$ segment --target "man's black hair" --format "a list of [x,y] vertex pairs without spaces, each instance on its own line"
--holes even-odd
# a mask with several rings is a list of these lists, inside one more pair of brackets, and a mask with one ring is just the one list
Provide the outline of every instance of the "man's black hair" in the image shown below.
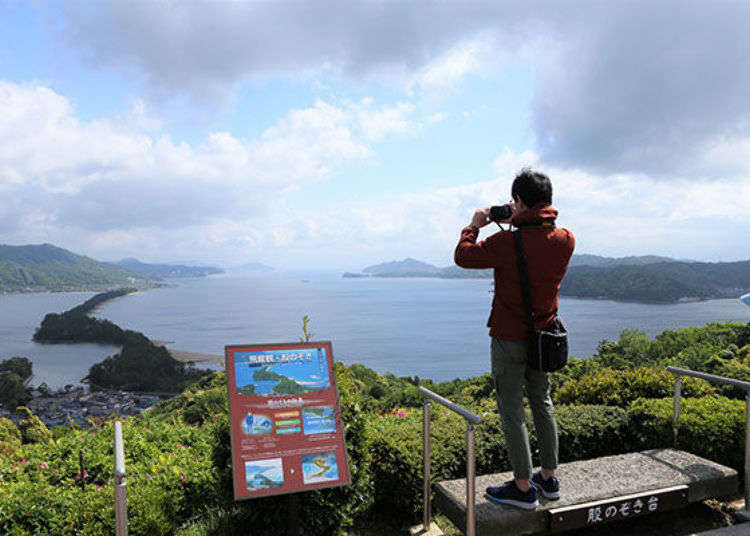
[[524,204],[530,208],[541,202],[551,204],[552,200],[552,186],[550,180],[545,174],[535,171],[530,168],[523,168],[516,176],[512,185],[512,194],[513,198],[519,197]]

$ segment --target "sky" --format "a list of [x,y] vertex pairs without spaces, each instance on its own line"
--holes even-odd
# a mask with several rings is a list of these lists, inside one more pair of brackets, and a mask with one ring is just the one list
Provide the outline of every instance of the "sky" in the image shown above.
[[714,262],[748,259],[750,171],[750,2],[653,2],[380,2],[376,1],[218,2],[26,2],[0,1],[0,244],[50,243],[103,261],[131,257],[150,262],[193,262],[229,267],[255,261],[288,270],[322,269],[357,270],[372,264],[411,257],[441,266],[450,265],[458,236],[476,208],[508,202],[513,176],[528,165],[550,176],[559,224],[576,235],[576,252],[612,256],[652,254]]

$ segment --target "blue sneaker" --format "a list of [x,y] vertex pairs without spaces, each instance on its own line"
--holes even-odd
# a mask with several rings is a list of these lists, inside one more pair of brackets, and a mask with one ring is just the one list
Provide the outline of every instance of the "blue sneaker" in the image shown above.
[[539,506],[536,487],[532,486],[525,492],[521,491],[517,486],[513,479],[500,487],[490,487],[486,488],[486,496],[488,499],[498,503],[507,504],[529,510],[532,510]]
[[551,500],[556,500],[560,498],[560,489],[559,480],[553,476],[546,480],[541,476],[541,471],[533,474],[531,479],[531,483],[542,495],[544,497]]

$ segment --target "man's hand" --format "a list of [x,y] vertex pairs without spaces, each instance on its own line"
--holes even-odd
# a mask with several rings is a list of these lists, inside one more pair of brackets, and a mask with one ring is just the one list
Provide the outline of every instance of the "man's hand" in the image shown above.
[[474,213],[471,224],[470,225],[480,228],[485,226],[490,223],[489,216],[490,211],[490,207],[484,207],[486,208],[477,209]]

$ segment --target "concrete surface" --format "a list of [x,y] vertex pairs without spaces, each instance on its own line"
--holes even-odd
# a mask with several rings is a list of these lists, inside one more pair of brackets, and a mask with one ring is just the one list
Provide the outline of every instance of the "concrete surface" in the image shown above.
[[[688,485],[688,502],[696,502],[709,497],[720,497],[736,493],[738,485],[737,471],[686,452],[669,449],[661,449],[560,464],[557,475],[561,482],[562,498],[556,502],[540,498],[540,508],[529,511],[488,501],[484,495],[486,487],[500,485],[513,478],[510,472],[477,477],[475,498],[476,536],[507,534],[549,534],[548,509],[557,508],[624,496],[684,484]],[[465,479],[441,482],[435,485],[435,503],[446,516],[461,530],[465,530],[466,512]]]

